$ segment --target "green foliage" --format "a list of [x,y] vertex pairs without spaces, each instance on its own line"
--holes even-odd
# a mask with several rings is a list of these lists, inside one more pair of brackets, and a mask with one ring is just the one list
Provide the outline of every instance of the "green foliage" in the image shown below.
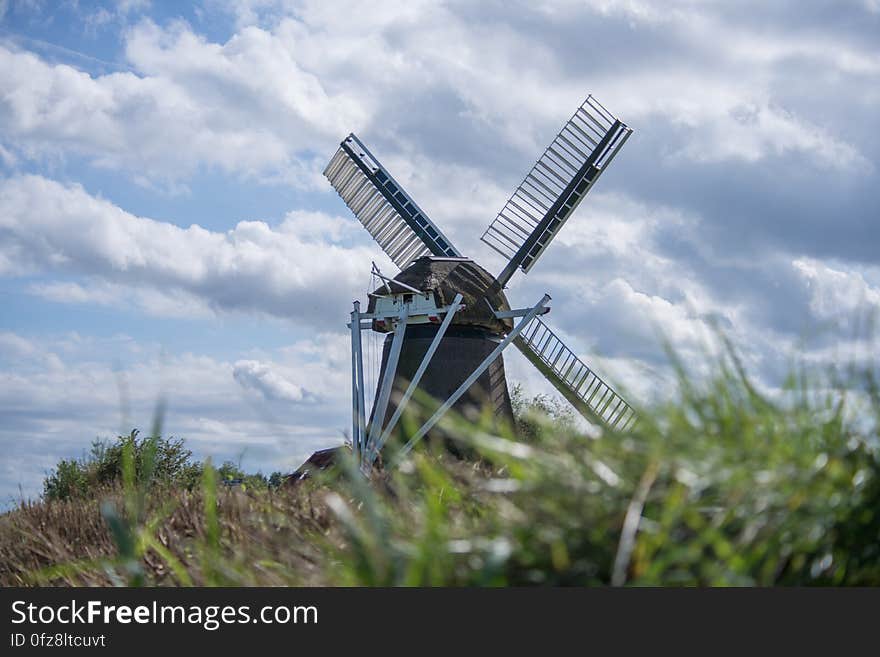
[[[138,440],[135,432],[81,461],[62,461],[46,484],[46,501],[0,517],[0,583],[93,583],[239,585],[267,584],[420,585],[880,585],[880,390],[873,370],[853,367],[827,372],[796,370],[780,394],[764,395],[749,381],[732,349],[716,363],[714,378],[695,380],[676,362],[678,399],[640,412],[638,422],[625,433],[599,430],[583,433],[568,408],[548,397],[529,398],[514,389],[518,436],[496,430],[488,414],[476,421],[447,414],[436,429],[442,440],[427,440],[400,462],[393,452],[401,443],[388,443],[386,467],[366,480],[350,458],[311,481],[285,487],[281,474],[247,475],[232,461],[215,468],[194,466],[180,441]],[[69,537],[97,513],[89,497],[107,497],[87,537]],[[35,571],[33,555],[58,548],[59,552]],[[82,546],[79,553],[62,557],[61,546]],[[423,417],[402,418],[410,433]],[[118,481],[116,489],[102,492],[98,484]]]
[[522,385],[517,383],[513,387],[511,391],[511,400],[514,412],[517,438],[524,442],[534,442],[548,421],[552,422],[555,430],[571,431],[575,425],[575,413],[571,406],[559,398],[541,394],[530,397],[526,395]]
[[[846,377],[799,378],[780,399],[761,396],[731,354],[719,364],[716,379],[699,386],[679,367],[679,400],[642,413],[636,426],[626,434],[607,431],[590,438],[551,412],[528,417],[529,444],[450,419],[443,430],[483,456],[479,468],[441,454],[416,453],[379,486],[365,486],[352,474],[348,488],[330,500],[347,534],[334,581],[351,585],[610,585],[731,585],[880,584],[880,462],[877,429],[880,407],[876,393],[866,400],[866,391],[875,390],[870,373],[849,370]],[[518,400],[521,430],[523,409],[546,403],[540,397],[531,404]],[[358,499],[361,509],[356,512],[344,499]]]
[[264,490],[270,488],[277,488],[282,485],[284,476],[280,471],[273,472],[268,478],[260,472],[248,474],[241,468],[239,464],[232,461],[226,461],[217,469],[216,478],[220,484],[231,487],[239,487],[243,490]]
[[87,467],[81,461],[74,459],[63,459],[58,464],[55,469],[44,481],[44,497],[49,500],[62,500],[85,497],[90,488],[91,480]]
[[139,432],[136,428],[127,436],[119,436],[111,443],[96,439],[92,444],[89,454],[81,459],[61,460],[55,470],[44,480],[44,497],[49,500],[60,500],[94,495],[102,489],[121,482],[123,478],[125,455],[130,452],[133,468],[132,477],[143,478],[148,471],[150,483],[184,488],[190,491],[201,479],[201,465],[192,461],[192,452],[186,448],[182,439],[157,436],[138,439]]
[[283,485],[284,481],[284,474],[279,471],[273,471],[270,475],[267,481],[267,484],[270,489],[278,489]]

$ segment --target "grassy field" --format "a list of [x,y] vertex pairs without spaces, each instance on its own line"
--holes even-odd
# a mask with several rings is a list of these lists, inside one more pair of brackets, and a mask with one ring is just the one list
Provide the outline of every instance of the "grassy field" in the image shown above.
[[717,361],[714,378],[697,384],[679,369],[679,394],[673,402],[641,410],[639,423],[628,434],[583,435],[562,407],[541,398],[518,403],[519,442],[491,431],[487,425],[451,416],[441,426],[466,459],[455,458],[436,442],[414,452],[409,460],[367,482],[347,462],[318,478],[290,488],[261,477],[245,478],[245,486],[222,484],[235,468],[194,465],[181,441],[126,436],[79,462],[62,462],[47,482],[43,501],[25,503],[0,517],[0,583],[4,585],[690,585],[880,585],[880,460],[877,428],[880,421],[880,389],[872,368],[793,373],[783,394],[771,400],[757,392],[731,354]]

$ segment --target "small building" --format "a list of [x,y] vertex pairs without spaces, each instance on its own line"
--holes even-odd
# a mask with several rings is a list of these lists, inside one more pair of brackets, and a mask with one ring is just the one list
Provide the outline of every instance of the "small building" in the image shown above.
[[296,471],[286,477],[285,483],[288,485],[294,485],[312,476],[313,472],[325,470],[335,464],[346,452],[350,454],[350,448],[347,444],[315,451],[303,464],[298,467]]

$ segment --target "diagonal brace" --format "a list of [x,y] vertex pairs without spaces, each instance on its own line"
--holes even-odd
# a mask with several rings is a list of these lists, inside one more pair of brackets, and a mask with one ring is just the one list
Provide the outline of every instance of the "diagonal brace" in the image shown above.
[[458,292],[450,305],[446,315],[423,358],[410,383],[377,443],[366,456],[370,465],[375,460],[397,424],[405,407],[418,385],[449,326],[455,314],[460,308],[460,303],[463,296]]
[[396,464],[411,451],[415,444],[423,438],[437,423],[443,415],[473,384],[491,364],[500,356],[502,352],[545,307],[552,298],[546,293],[541,300],[520,320],[514,328],[480,364],[474,371],[433,414],[399,452],[395,464]]

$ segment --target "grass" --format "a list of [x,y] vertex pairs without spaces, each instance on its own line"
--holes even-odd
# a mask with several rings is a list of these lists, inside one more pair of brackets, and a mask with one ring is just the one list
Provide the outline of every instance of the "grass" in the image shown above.
[[[0,583],[4,585],[713,585],[880,585],[880,390],[874,370],[853,366],[835,371],[794,373],[782,395],[769,398],[756,390],[731,352],[717,362],[713,379],[698,384],[679,366],[677,399],[641,412],[638,424],[625,435],[607,431],[592,437],[579,432],[564,409],[541,398],[518,402],[519,441],[493,430],[490,423],[448,415],[440,425],[445,438],[419,448],[398,468],[377,473],[368,483],[348,460],[319,478],[291,488],[217,486],[218,471],[208,464],[191,490],[154,475],[156,459],[149,441],[123,448],[121,478],[87,494],[66,499],[25,502],[0,518]],[[443,445],[450,440],[470,458],[455,458]]]

